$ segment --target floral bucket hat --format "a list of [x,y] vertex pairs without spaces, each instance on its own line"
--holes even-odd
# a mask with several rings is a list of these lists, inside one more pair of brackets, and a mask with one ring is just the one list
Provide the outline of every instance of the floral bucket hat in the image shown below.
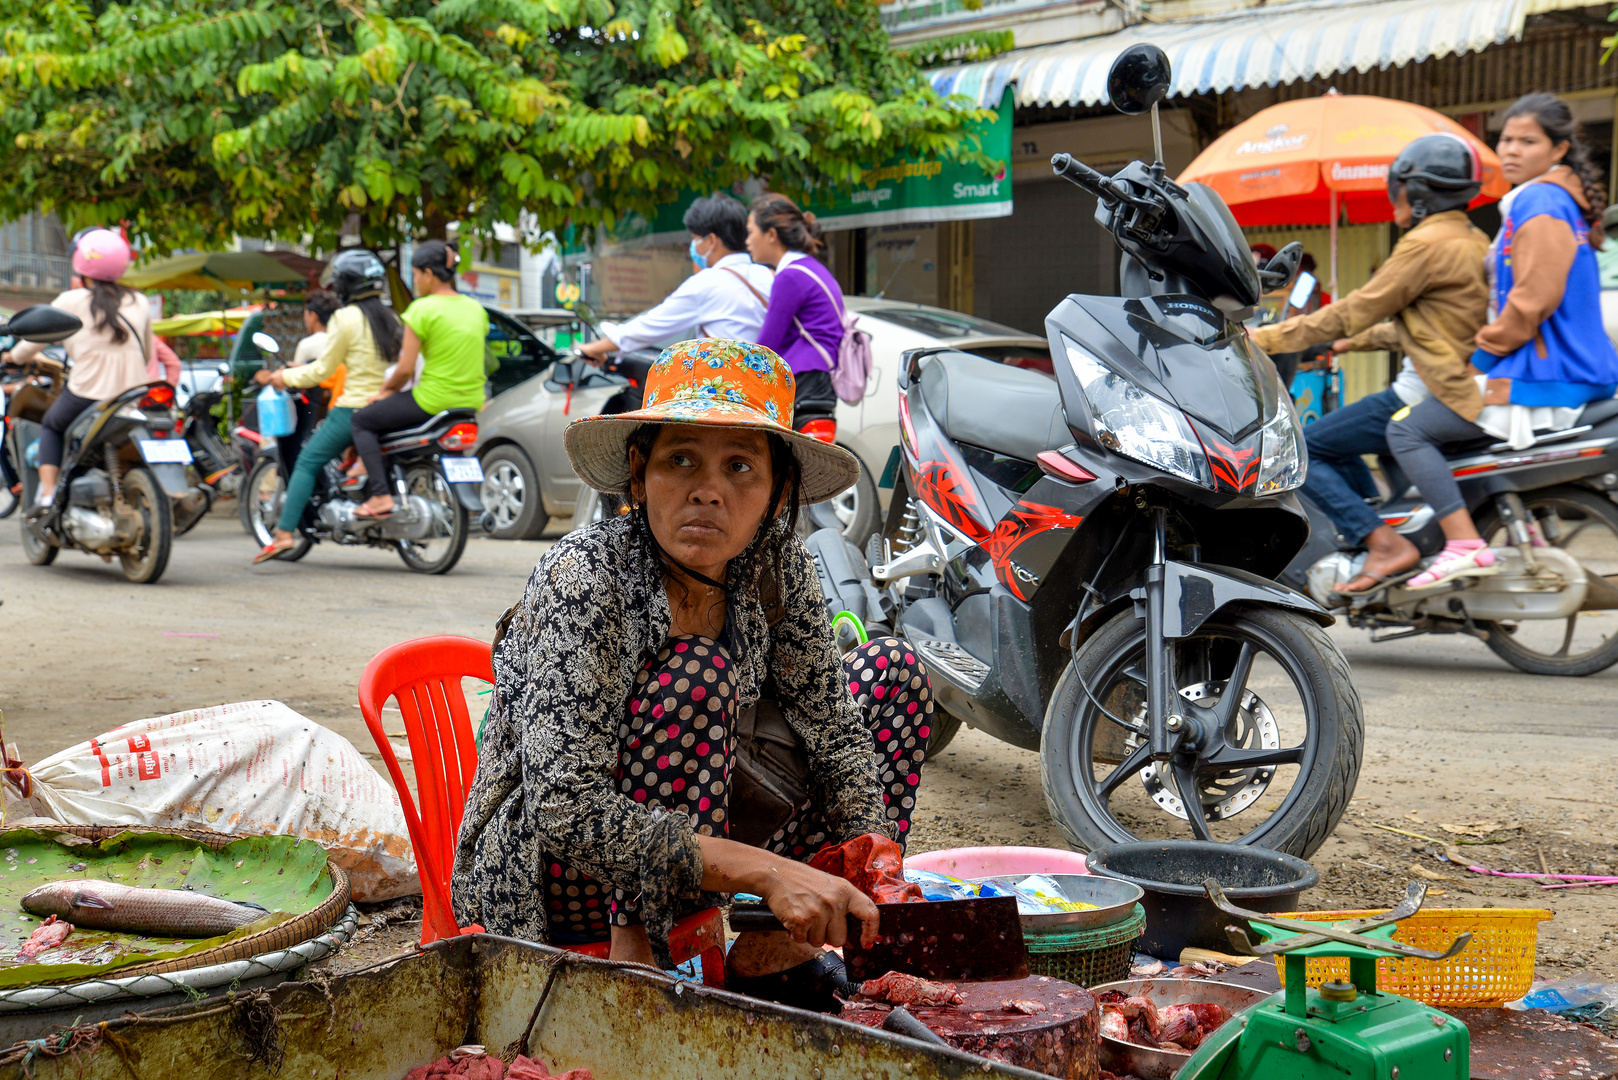
[[762,346],[737,340],[705,339],[676,343],[663,351],[647,377],[643,407],[635,412],[585,417],[571,423],[564,433],[564,444],[575,472],[589,486],[601,492],[626,493],[630,480],[626,446],[631,433],[645,423],[700,425],[751,428],[776,434],[784,438],[801,466],[800,503],[809,504],[831,499],[856,483],[859,473],[857,459],[847,451],[793,430],[792,419],[795,385],[791,369],[776,353]]

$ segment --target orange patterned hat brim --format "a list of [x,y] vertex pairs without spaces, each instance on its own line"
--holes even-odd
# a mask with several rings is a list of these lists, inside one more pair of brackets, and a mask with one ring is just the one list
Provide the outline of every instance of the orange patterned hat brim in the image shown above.
[[680,343],[664,351],[647,380],[646,400],[652,403],[636,412],[580,418],[564,430],[564,445],[575,472],[588,486],[603,492],[626,493],[630,478],[626,446],[632,432],[645,423],[752,428],[781,436],[801,465],[800,504],[812,504],[837,496],[859,481],[860,465],[850,452],[791,429],[793,377],[783,361],[769,350],[749,343],[707,339]]

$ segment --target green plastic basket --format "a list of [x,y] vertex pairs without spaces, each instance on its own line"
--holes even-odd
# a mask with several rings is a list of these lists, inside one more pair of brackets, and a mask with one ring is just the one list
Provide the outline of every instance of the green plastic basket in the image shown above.
[[1042,932],[1025,930],[1024,937],[1030,973],[1055,978],[1087,988],[1128,978],[1137,943],[1144,930],[1146,919],[1144,908],[1138,902],[1130,915],[1120,922],[1096,929]]

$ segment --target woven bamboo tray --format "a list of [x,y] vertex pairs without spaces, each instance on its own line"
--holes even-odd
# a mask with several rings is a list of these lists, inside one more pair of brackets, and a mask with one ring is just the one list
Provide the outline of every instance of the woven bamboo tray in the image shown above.
[[[291,947],[325,932],[335,924],[350,904],[351,892],[348,878],[343,869],[327,861],[333,887],[331,894],[315,908],[269,928],[200,952],[166,960],[117,969],[115,975],[120,979],[144,975],[176,972],[242,960]],[[127,833],[179,836],[213,850],[218,850],[247,837],[194,828],[172,828],[129,825],[97,826],[51,824],[32,826],[42,833],[63,833],[84,838],[96,843]],[[83,981],[81,976],[58,983]]]

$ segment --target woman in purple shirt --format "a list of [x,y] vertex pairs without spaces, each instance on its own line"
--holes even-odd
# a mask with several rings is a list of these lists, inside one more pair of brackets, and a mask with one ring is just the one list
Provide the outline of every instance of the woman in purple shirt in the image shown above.
[[829,375],[843,335],[841,319],[843,297],[832,271],[812,256],[823,248],[822,231],[812,214],[806,213],[784,194],[766,194],[755,201],[749,211],[746,245],[753,260],[776,270],[766,315],[757,343],[780,355],[792,370],[796,384],[795,413],[811,402],[834,409],[837,398]]

